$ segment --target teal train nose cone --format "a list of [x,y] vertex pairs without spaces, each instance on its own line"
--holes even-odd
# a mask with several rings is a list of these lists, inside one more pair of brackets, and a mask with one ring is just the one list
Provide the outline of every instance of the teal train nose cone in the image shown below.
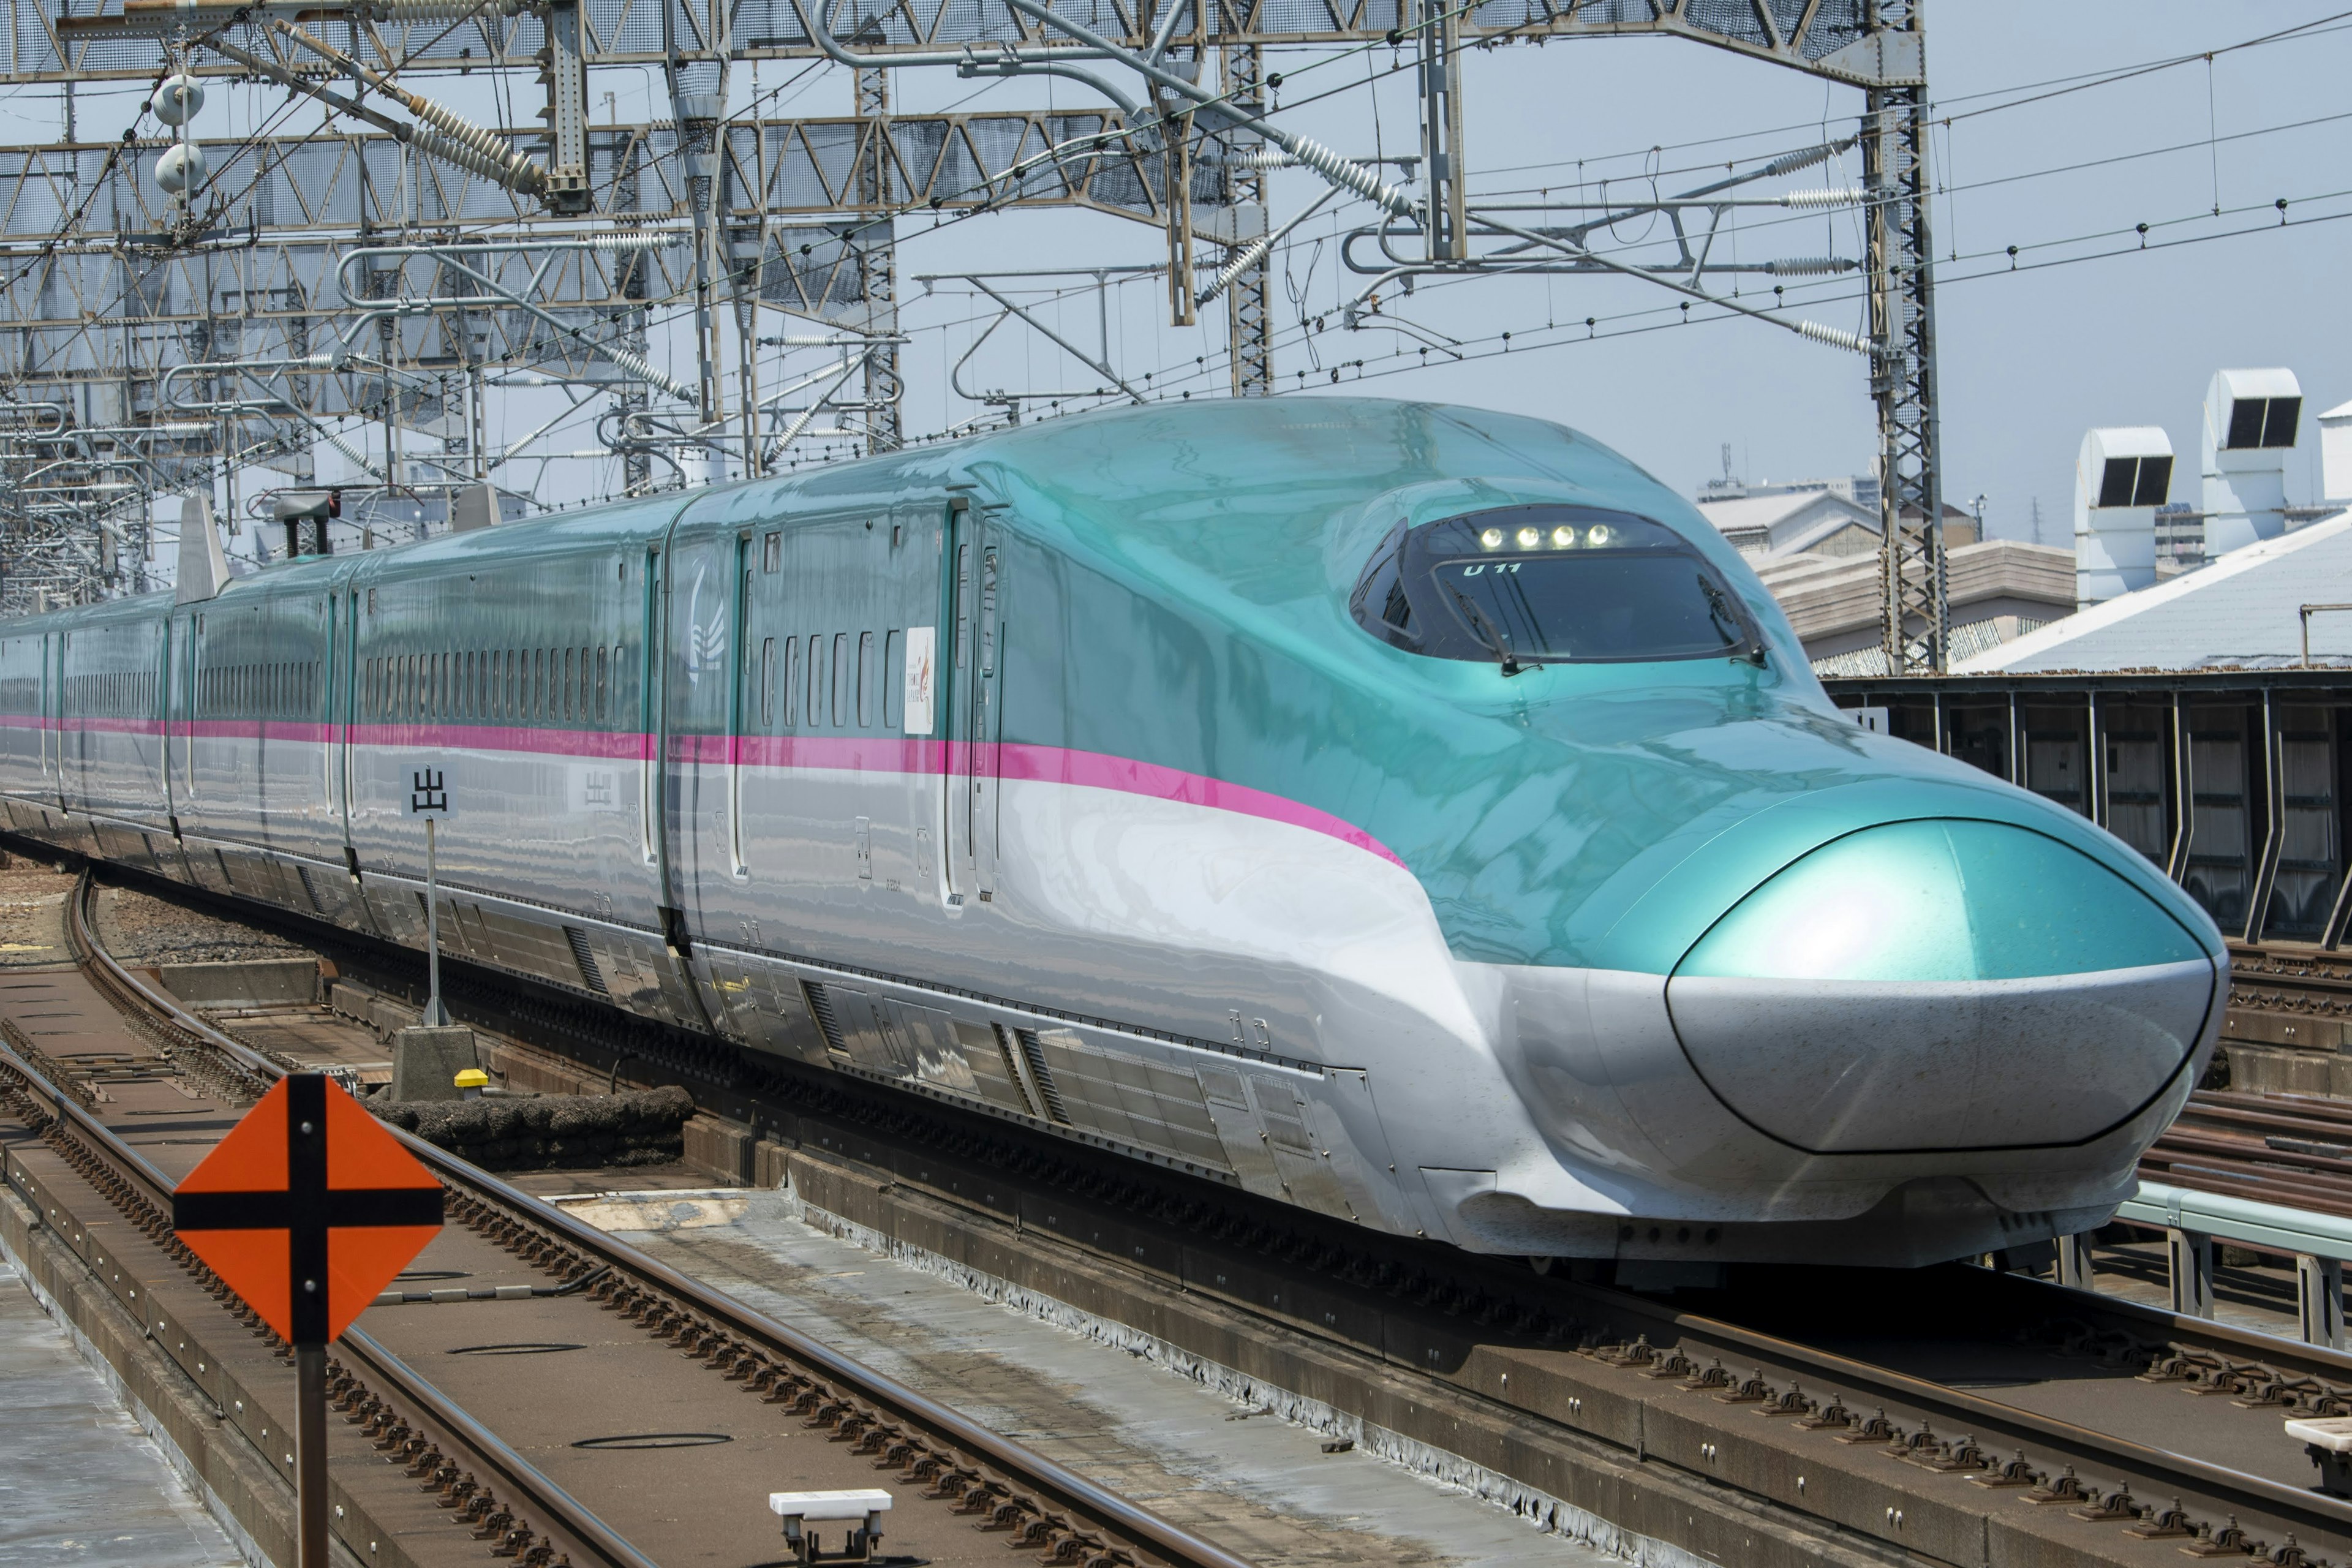
[[1848,834],[1798,859],[1752,890],[1694,945],[1667,984],[1675,1033],[1696,1072],[1726,1107],[1768,1136],[1811,1152],[2046,1147],[2083,1142],[2114,1129],[2152,1101],[2190,1060],[2217,996],[2218,971],[2202,943],[2151,899],[2088,857],[2030,828],[1984,821],[1943,819],[1888,823]]
[[1751,892],[1695,945],[1675,971],[1678,975],[1756,979],[1891,983],[2002,981],[2185,963],[2207,956],[2191,933],[2156,903],[2093,859],[2045,835],[2002,823],[1947,819],[1890,823],[1846,835],[1805,856]]

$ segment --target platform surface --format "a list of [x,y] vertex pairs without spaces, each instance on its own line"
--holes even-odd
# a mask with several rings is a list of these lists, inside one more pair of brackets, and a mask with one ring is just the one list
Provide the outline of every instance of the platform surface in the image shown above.
[[220,1527],[170,1469],[163,1454],[33,1297],[20,1273],[0,1258],[0,1565],[14,1568],[242,1568],[243,1559]]

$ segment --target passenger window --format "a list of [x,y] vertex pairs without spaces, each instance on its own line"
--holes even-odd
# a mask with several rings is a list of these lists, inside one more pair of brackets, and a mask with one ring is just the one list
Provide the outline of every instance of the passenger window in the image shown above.
[[822,701],[824,661],[823,651],[824,643],[821,636],[812,635],[806,641],[806,674],[807,678],[804,724],[813,729],[822,724],[824,710]]
[[759,660],[758,692],[760,721],[762,731],[772,731],[774,724],[774,700],[776,687],[776,640],[771,637],[762,640]]
[[575,677],[574,664],[575,651],[568,647],[563,651],[562,671],[561,686],[560,709],[561,715],[567,720],[572,716],[574,704]]
[[596,649],[595,698],[595,716],[599,721],[606,721],[609,712],[608,684],[608,649],[601,644]]
[[887,635],[884,658],[880,673],[882,724],[886,731],[895,730],[899,722],[901,703],[899,700],[904,677],[894,675],[902,663],[902,633],[892,629]]
[[762,552],[762,570],[764,574],[774,574],[780,570],[781,561],[781,533],[770,532],[764,535]]
[[834,637],[831,667],[830,722],[835,728],[845,727],[847,721],[847,700],[844,693],[848,676],[849,639],[847,633],[836,633]]
[[873,653],[875,643],[874,634],[869,631],[859,634],[856,660],[856,721],[859,727],[866,728],[871,726],[871,693],[877,670]]
[[785,644],[786,668],[783,673],[783,724],[788,730],[796,723],[797,712],[796,694],[798,688],[801,665],[799,638],[787,638]]

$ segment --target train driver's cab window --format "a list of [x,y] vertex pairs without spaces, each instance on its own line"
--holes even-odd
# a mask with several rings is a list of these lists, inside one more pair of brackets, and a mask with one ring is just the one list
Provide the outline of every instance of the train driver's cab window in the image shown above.
[[1370,634],[1399,648],[1433,658],[1501,664],[1507,672],[1541,664],[1662,660],[1752,656],[1761,652],[1762,637],[1735,591],[1686,539],[1659,523],[1622,512],[1570,505],[1533,505],[1482,511],[1418,526],[1399,525],[1375,552],[1350,598],[1351,616]]

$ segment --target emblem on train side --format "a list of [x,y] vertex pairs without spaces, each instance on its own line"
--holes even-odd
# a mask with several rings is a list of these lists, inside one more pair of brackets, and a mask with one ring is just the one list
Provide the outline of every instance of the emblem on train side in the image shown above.
[[698,684],[703,668],[722,669],[727,662],[726,632],[723,621],[723,606],[715,606],[709,625],[700,622],[700,597],[704,584],[704,569],[698,565],[687,605],[686,669],[689,684]]
[[905,733],[910,736],[923,736],[932,732],[936,649],[936,627],[918,626],[908,629],[905,662],[903,705]]

